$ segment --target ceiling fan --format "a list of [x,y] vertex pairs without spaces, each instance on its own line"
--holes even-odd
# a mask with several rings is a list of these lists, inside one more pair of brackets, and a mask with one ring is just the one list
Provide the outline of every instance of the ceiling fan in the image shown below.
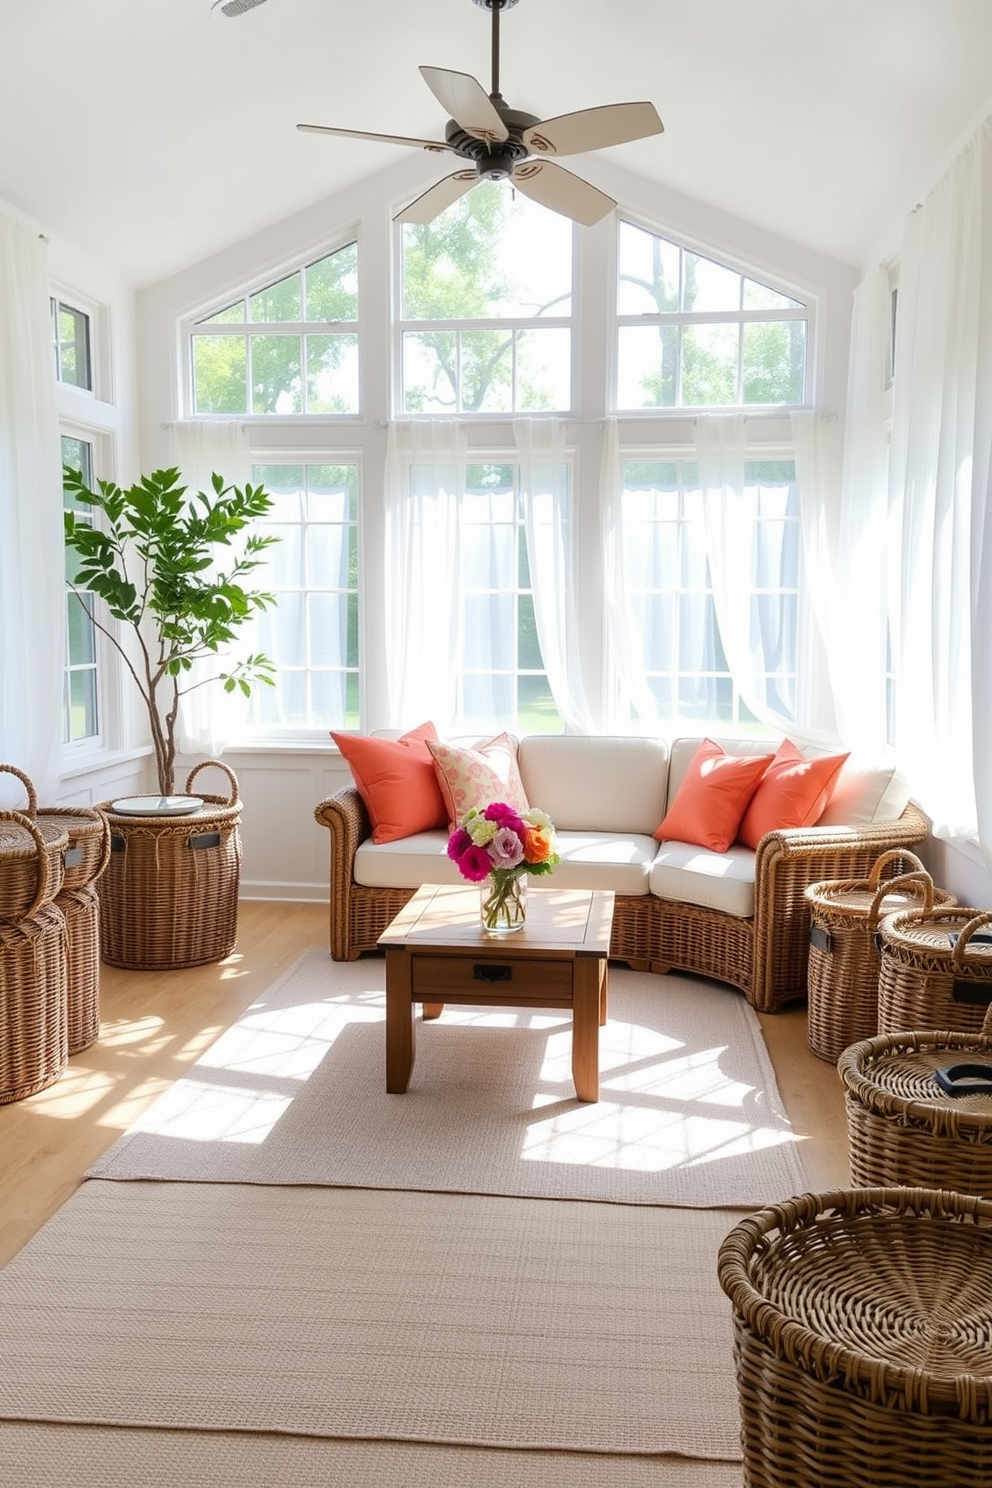
[[470,74],[422,65],[419,70],[431,91],[449,114],[443,141],[300,123],[300,131],[407,145],[437,152],[449,152],[471,163],[471,168],[461,169],[441,179],[399,213],[395,221],[427,224],[481,181],[508,180],[527,197],[581,224],[592,225],[614,209],[616,201],[548,157],[578,154],[662,133],[664,125],[650,102],[619,103],[586,109],[545,120],[508,107],[499,90],[500,15],[518,0],[474,0],[476,4],[492,11],[492,85],[490,93]]

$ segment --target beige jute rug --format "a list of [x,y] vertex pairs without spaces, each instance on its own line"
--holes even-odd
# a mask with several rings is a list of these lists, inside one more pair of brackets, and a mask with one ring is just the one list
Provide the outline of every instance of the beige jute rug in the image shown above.
[[[740,1457],[730,1309],[716,1281],[715,1251],[737,1216],[711,1211],[357,1189],[92,1182],[85,1183],[0,1274],[0,1418],[154,1431],[281,1435],[518,1453],[608,1457],[609,1477],[569,1475],[570,1482],[647,1484],[637,1468],[618,1476],[625,1459],[678,1457],[732,1463]],[[470,1456],[454,1476],[406,1481],[486,1482],[469,1470]],[[524,1469],[502,1482],[557,1482],[553,1468],[532,1478]]]
[[408,1092],[392,1096],[385,1092],[384,960],[374,956],[343,965],[312,949],[197,1061],[93,1167],[87,1176],[220,1183],[339,1185],[695,1207],[758,1207],[805,1191],[808,1186],[755,1014],[738,991],[700,979],[611,968],[609,1019],[600,1032],[600,1102],[579,1102],[571,1080],[571,1017],[558,1011],[446,1007],[440,1020],[416,1024],[416,1060]]
[[564,1452],[536,1452],[398,1443],[363,1442],[239,1433],[208,1433],[52,1425],[44,1423],[0,1421],[0,1461],[18,1488],[194,1488],[741,1488],[741,1466],[675,1458],[620,1457]]

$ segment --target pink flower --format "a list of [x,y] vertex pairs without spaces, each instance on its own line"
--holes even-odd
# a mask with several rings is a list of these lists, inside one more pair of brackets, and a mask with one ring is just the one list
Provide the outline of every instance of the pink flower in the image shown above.
[[518,812],[505,803],[497,802],[489,805],[485,808],[483,815],[486,819],[495,822],[502,828],[507,828],[516,833],[519,838],[524,838],[525,826]]
[[462,877],[471,882],[482,882],[487,878],[493,865],[488,850],[471,844],[456,862]]
[[510,826],[502,825],[488,848],[493,868],[506,869],[516,868],[524,859],[524,851],[521,836]]
[[450,836],[447,846],[447,854],[450,859],[457,863],[468,849],[472,846],[472,841],[467,831],[463,828],[459,828]]

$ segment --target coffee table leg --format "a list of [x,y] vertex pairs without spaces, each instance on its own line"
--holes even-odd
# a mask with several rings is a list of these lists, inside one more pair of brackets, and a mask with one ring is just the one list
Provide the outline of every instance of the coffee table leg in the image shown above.
[[572,1072],[577,1098],[584,1101],[594,1102],[599,1100],[599,1073],[598,1040],[606,963],[598,958],[582,956],[575,959],[573,971],[572,1026]]
[[425,1002],[422,1005],[422,1013],[424,1020],[432,1020],[440,1017],[443,1011],[444,1004],[439,1002]]
[[411,972],[411,959],[404,949],[386,950],[386,1093],[404,1093],[407,1088],[415,1057],[415,1044]]

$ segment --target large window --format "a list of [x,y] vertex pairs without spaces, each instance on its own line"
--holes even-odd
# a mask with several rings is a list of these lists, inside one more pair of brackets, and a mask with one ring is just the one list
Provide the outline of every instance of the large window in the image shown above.
[[276,604],[257,618],[259,648],[276,663],[275,685],[253,691],[251,723],[263,729],[323,730],[359,727],[359,466],[354,460],[333,462],[274,462],[255,465],[252,476],[275,500],[259,530],[276,535],[281,540],[273,546],[260,583],[275,594]]
[[[622,500],[624,584],[642,680],[659,719],[751,725],[756,721],[731,673],[711,571],[712,532],[708,533],[705,506],[695,461],[625,461]],[[747,506],[749,545],[739,553],[737,578],[746,591],[733,614],[745,617],[747,653],[755,658],[754,686],[762,702],[786,717],[793,717],[796,675],[799,517],[794,465],[791,460],[746,461],[744,468],[745,487],[738,499]],[[636,686],[630,689],[633,711],[637,713]]]
[[564,218],[492,183],[480,185],[428,225],[404,225],[402,232],[402,304],[400,328],[401,402],[405,413],[442,416],[567,410],[571,405],[572,224]]
[[[66,556],[66,658],[63,691],[63,742],[71,744],[91,741],[99,735],[98,684],[96,632],[93,620],[94,595],[84,592],[75,592],[70,585],[80,558],[67,549]],[[79,472],[91,487],[93,480],[93,449],[91,443],[83,438],[65,435],[61,437],[61,461]],[[80,506],[73,496],[65,494],[65,503],[83,521],[90,521],[89,508]]]
[[359,410],[358,285],[358,248],[354,242],[230,303],[191,328],[192,405],[195,415],[355,415]]
[[800,406],[804,401],[808,309],[804,304],[759,281],[624,220],[619,226],[617,299],[618,319],[618,372],[617,405],[620,410],[744,406]]

